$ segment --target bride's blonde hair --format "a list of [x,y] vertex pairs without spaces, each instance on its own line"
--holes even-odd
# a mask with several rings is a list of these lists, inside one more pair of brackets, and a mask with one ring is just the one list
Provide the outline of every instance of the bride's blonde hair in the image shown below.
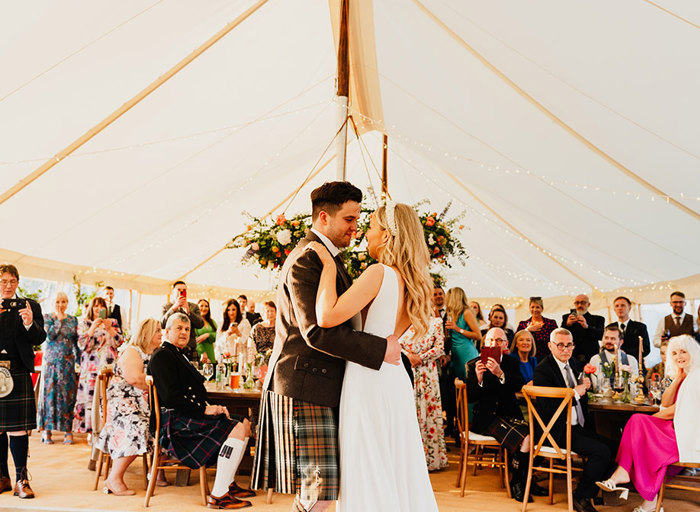
[[399,203],[394,205],[394,225],[390,227],[385,206],[379,207],[375,212],[375,219],[379,226],[389,234],[389,238],[380,257],[380,262],[386,265],[396,267],[404,281],[406,310],[415,331],[414,338],[419,339],[427,334],[431,317],[430,312],[433,289],[433,283],[429,273],[430,258],[425,239],[424,230],[415,210],[408,205]]

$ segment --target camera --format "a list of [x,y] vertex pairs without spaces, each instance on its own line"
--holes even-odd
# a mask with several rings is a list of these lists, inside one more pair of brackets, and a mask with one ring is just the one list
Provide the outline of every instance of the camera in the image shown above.
[[5,310],[13,310],[17,311],[25,308],[27,303],[26,304],[26,300],[22,299],[11,298],[9,299],[2,299],[2,304],[0,307]]
[[571,309],[570,311],[570,315],[578,316],[578,314],[577,309]]

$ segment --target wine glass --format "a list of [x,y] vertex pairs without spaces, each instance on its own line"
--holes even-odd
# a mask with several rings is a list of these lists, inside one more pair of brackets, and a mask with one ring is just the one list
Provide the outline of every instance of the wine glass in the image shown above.
[[653,400],[653,405],[659,405],[661,401],[662,391],[662,384],[658,381],[653,381],[650,386],[650,393]]
[[205,363],[203,366],[203,376],[205,377],[206,381],[209,381],[212,377],[214,373],[214,369],[213,364],[209,363]]

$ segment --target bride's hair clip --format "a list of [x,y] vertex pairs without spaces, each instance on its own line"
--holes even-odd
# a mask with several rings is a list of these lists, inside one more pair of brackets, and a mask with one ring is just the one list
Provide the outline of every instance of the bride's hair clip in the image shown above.
[[388,227],[389,232],[395,237],[397,236],[397,230],[395,218],[395,213],[396,203],[388,199],[385,208]]

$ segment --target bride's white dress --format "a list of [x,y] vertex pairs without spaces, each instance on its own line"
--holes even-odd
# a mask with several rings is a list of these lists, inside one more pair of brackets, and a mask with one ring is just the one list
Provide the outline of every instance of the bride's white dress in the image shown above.
[[[338,512],[411,512],[429,512],[438,510],[429,478],[416,412],[413,390],[404,366],[384,363],[378,372],[353,363],[347,362],[340,403],[339,434],[340,466],[340,496],[337,506]],[[385,338],[394,333],[399,300],[398,277],[392,268],[384,265],[384,277],[379,292],[369,308],[363,331]]]

